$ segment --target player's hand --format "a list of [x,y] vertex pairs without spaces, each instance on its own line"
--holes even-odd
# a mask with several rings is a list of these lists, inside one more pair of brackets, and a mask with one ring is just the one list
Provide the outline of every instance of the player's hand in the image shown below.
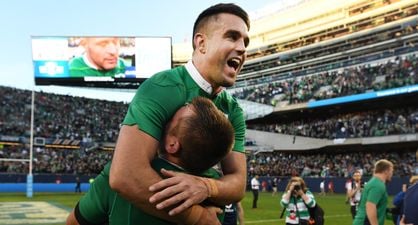
[[174,208],[169,211],[169,215],[175,215],[194,205],[199,204],[207,198],[209,194],[208,190],[205,184],[197,177],[183,173],[170,171],[161,168],[161,173],[168,178],[154,184],[149,187],[149,190],[156,193],[149,198],[150,203],[159,203],[156,205],[157,209],[164,209],[175,205],[181,203],[181,204]]
[[220,208],[211,206],[205,207],[205,209],[202,214],[202,215],[196,225],[221,225],[221,224],[217,216],[217,215],[222,213],[222,211]]
[[289,187],[289,189],[292,193],[294,190],[294,188],[295,184],[296,183],[292,182]]

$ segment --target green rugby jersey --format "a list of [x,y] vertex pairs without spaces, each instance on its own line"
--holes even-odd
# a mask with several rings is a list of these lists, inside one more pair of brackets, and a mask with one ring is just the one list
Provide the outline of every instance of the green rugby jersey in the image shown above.
[[364,188],[361,198],[358,210],[353,222],[353,225],[363,225],[365,220],[367,219],[366,210],[366,202],[370,202],[375,204],[377,209],[378,224],[383,225],[385,220],[387,204],[388,195],[386,191],[386,187],[384,182],[378,178],[372,177],[367,183]]
[[[86,224],[102,224],[107,222],[111,225],[130,224],[153,225],[172,225],[173,223],[166,221],[145,213],[120,196],[109,187],[109,180],[110,164],[109,162],[91,185],[89,190],[80,200],[75,210],[75,214],[78,222],[82,225]],[[181,168],[161,158],[157,158],[152,161],[152,166],[155,171],[159,171],[163,168],[168,170],[179,171],[183,171]],[[199,175],[203,177],[216,178],[214,179],[220,178],[219,172],[212,168]],[[220,215],[219,218],[222,222],[223,215]]]
[[200,88],[187,71],[185,67],[181,66],[176,68],[158,73],[145,81],[139,88],[129,107],[127,114],[122,124],[129,125],[138,125],[141,130],[160,141],[162,133],[166,124],[180,107],[186,103],[191,101],[194,97],[199,96],[206,97],[212,100],[217,107],[219,109],[226,114],[229,120],[234,127],[235,135],[234,151],[244,152],[245,134],[245,122],[243,112],[236,99],[224,90],[219,93],[214,97],[210,96],[207,92]]
[[110,70],[98,70],[94,68],[89,67],[85,62],[83,58],[84,57],[78,57],[71,60],[69,65],[70,69],[70,77],[75,77],[96,76],[102,76],[113,77],[120,74],[125,74],[125,65],[122,59],[118,59],[118,64],[114,69]]

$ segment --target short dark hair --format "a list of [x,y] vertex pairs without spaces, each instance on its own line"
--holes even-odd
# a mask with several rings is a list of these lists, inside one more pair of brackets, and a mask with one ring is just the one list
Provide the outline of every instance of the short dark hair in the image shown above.
[[[226,13],[235,15],[239,17],[244,21],[247,26],[248,30],[250,29],[250,22],[248,14],[242,8],[235,4],[231,3],[219,3],[208,8],[202,12],[201,13],[196,20],[193,27],[193,38],[199,29],[204,26],[211,17],[222,13]],[[195,48],[194,43],[193,44],[193,48]]]
[[175,129],[176,135],[178,136],[181,147],[179,154],[181,165],[185,170],[193,174],[199,174],[215,165],[229,153],[233,146],[234,140],[234,130],[228,119],[214,104],[211,100],[203,97],[197,97],[192,100],[191,105],[195,115],[189,117],[185,117],[180,120],[178,125]]
[[388,160],[384,159],[380,159],[382,160],[377,161],[374,166],[374,173],[382,173],[386,171],[390,168],[392,167],[392,168],[394,167],[393,163]]
[[357,173],[359,173],[361,176],[361,171],[357,169],[355,171],[354,169],[353,175]]

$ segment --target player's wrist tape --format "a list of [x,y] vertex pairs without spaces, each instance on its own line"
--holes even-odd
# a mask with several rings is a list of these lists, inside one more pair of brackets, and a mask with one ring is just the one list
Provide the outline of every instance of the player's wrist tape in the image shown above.
[[216,183],[215,180],[208,178],[201,178],[201,179],[207,188],[208,192],[208,196],[209,198],[212,197],[217,197],[218,195],[218,188]]
[[195,225],[200,219],[203,213],[204,208],[202,206],[198,205],[194,205],[186,211],[185,224],[190,225]]

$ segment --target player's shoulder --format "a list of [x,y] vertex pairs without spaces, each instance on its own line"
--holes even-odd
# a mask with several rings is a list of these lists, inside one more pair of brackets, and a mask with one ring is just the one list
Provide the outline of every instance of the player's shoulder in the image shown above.
[[185,71],[184,67],[177,67],[172,69],[161,71],[152,76],[146,81],[145,80],[144,84],[149,84],[163,86],[177,85],[184,84],[185,76]]
[[240,104],[237,99],[225,90],[223,90],[223,91],[219,93],[217,99],[219,103],[219,104],[223,105],[220,107],[223,108],[227,107],[230,112],[232,111],[237,112],[242,112],[242,108]]
[[72,67],[76,67],[85,65],[85,63],[83,59],[83,57],[79,56],[80,57],[75,57],[70,60],[69,62],[69,66]]

